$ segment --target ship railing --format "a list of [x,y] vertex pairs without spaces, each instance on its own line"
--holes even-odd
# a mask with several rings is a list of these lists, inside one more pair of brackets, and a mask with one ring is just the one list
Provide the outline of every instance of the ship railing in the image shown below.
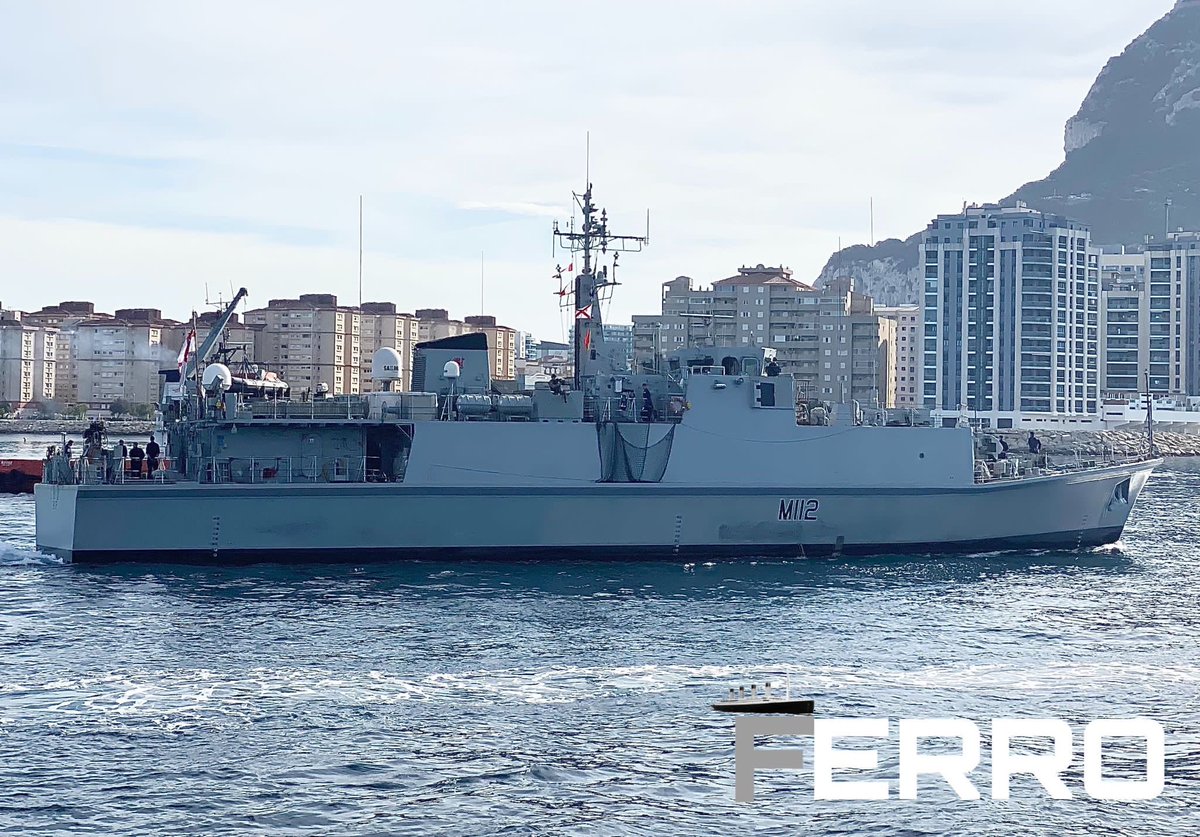
[[274,399],[263,401],[243,401],[232,417],[239,420],[256,419],[282,420],[297,419],[361,420],[369,417],[370,404],[365,398],[337,398],[335,399],[310,399],[306,401],[294,401]]
[[[623,399],[619,397],[594,397],[585,399],[584,408],[584,421],[593,422],[646,422],[642,409],[643,403],[641,397],[631,392],[628,398]],[[652,423],[678,423],[682,421],[684,409],[684,401],[681,397],[673,396],[665,401],[659,398],[653,398],[654,411]]]
[[1021,480],[1035,477],[1083,472],[1103,468],[1134,464],[1144,461],[1149,457],[1142,455],[1117,455],[1114,447],[1109,446],[1099,454],[1091,455],[1078,448],[1072,448],[1069,453],[1056,456],[1051,454],[1030,454],[1026,456],[1012,456],[1004,460],[991,460],[975,459],[974,480],[976,484]]
[[331,457],[310,456],[306,457],[251,457],[209,458],[204,461],[199,476],[199,482],[211,484],[278,484],[355,483],[384,481],[378,458],[365,456]]

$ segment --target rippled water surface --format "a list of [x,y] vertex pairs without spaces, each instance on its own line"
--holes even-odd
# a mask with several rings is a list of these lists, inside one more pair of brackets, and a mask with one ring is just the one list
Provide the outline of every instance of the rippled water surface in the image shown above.
[[[989,834],[1200,834],[1200,606],[1195,567],[1200,554],[1200,466],[1179,461],[1155,475],[1119,548],[1104,552],[813,562],[438,564],[209,568],[134,565],[98,568],[65,565],[38,556],[33,547],[33,505],[30,497],[0,497],[0,832],[28,834]],[[985,761],[974,777],[985,799],[963,803],[931,778],[915,802],[813,802],[811,772],[761,774],[755,804],[733,802],[732,720],[706,708],[732,685],[786,678],[826,716],[975,718],[985,730]],[[1062,717],[1077,726],[1096,717],[1149,716],[1167,728],[1167,790],[1150,803],[1100,803],[1084,797],[1079,756],[1066,780],[1077,798],[1054,802],[1029,780],[1015,776],[1011,802],[990,801],[985,721],[1011,716]],[[883,744],[878,776],[895,778],[895,744]],[[1105,773],[1135,778],[1140,765],[1115,759]],[[21,441],[0,436],[0,456],[13,453]]]

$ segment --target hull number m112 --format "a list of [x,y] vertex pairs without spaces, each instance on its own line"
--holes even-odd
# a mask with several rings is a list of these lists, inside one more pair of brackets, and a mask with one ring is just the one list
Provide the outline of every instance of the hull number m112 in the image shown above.
[[780,499],[778,517],[779,521],[816,521],[820,502],[815,499]]

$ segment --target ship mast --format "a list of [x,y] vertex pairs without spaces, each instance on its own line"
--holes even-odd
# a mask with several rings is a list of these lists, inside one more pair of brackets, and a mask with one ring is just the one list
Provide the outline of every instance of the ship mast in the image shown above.
[[[617,255],[622,252],[640,252],[649,242],[649,213],[647,212],[646,233],[639,236],[611,234],[608,228],[607,210],[596,208],[592,196],[592,185],[589,181],[583,194],[573,193],[573,198],[582,214],[582,223],[578,230],[573,223],[567,228],[562,230],[556,220],[553,227],[553,238],[556,245],[581,256],[582,269],[576,273],[574,288],[575,325],[573,342],[574,374],[573,384],[575,389],[582,389],[588,363],[596,354],[595,346],[585,347],[585,328],[595,335],[594,340],[603,341],[603,326],[599,303],[601,290],[616,285]],[[607,266],[599,267],[597,263],[608,252],[613,252],[611,277]]]

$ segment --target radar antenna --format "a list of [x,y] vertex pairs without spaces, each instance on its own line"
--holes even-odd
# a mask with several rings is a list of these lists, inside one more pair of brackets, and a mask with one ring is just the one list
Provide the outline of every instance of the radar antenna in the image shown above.
[[[616,279],[617,258],[620,253],[641,251],[649,242],[649,213],[645,235],[617,235],[609,232],[607,210],[597,208],[592,198],[592,184],[588,183],[584,194],[573,193],[574,202],[582,214],[582,222],[577,228],[573,222],[562,229],[556,220],[553,227],[553,245],[563,247],[574,257],[579,257],[582,268],[576,272],[574,284],[575,324],[573,344],[574,350],[574,389],[581,389],[588,361],[594,359],[596,350],[585,335],[585,326],[589,335],[595,333],[598,339],[602,339],[603,327],[599,301],[610,298]],[[598,263],[612,253],[612,271]]]

